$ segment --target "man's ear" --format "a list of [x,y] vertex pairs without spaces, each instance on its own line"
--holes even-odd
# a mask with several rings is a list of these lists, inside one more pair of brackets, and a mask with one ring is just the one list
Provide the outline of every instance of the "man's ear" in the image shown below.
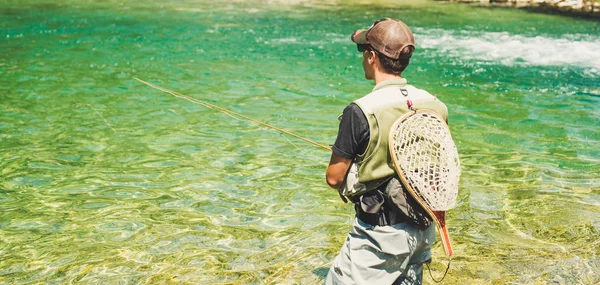
[[376,54],[375,52],[370,50],[369,52],[368,61],[369,64],[373,64],[375,60]]

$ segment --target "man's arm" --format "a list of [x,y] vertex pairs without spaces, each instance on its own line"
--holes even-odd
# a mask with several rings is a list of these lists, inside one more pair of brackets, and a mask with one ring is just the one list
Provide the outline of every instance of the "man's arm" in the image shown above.
[[346,198],[340,193],[340,189],[345,181],[346,175],[350,167],[353,160],[357,154],[364,153],[367,144],[369,140],[369,126],[366,118],[359,107],[355,104],[350,104],[343,111],[335,144],[332,147],[332,153],[329,165],[326,171],[326,181],[329,186],[337,190],[342,200],[347,203]]
[[339,190],[345,180],[346,174],[352,162],[352,160],[341,156],[334,153],[332,153],[331,159],[326,171],[326,179],[327,183],[330,187],[334,189]]
[[337,190],[340,197],[343,202],[347,203],[348,201],[341,192],[340,190],[343,184],[352,160],[338,155],[333,152],[329,164],[326,171],[326,180],[328,185],[333,188]]

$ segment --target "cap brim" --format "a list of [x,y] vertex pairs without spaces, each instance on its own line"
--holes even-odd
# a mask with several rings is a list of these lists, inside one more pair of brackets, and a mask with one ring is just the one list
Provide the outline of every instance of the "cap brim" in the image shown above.
[[366,35],[368,30],[364,29],[360,30],[356,30],[351,36],[352,41],[358,44],[368,44],[368,40],[367,42]]

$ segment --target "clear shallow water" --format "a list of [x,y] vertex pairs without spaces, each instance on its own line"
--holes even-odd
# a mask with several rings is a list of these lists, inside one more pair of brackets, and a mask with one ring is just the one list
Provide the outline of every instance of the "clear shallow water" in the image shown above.
[[[504,9],[479,9],[468,6],[421,1],[373,5],[300,1],[293,4],[260,2],[132,1],[68,1],[61,5],[48,1],[2,2],[0,69],[2,73],[0,99],[0,283],[33,284],[94,283],[285,284],[319,284],[351,226],[352,209],[324,184],[324,170],[329,154],[311,145],[146,87],[133,79],[137,77],[253,117],[325,144],[333,143],[337,129],[337,116],[348,102],[367,93],[373,85],[363,80],[359,55],[348,39],[352,31],[386,15],[403,19],[414,29],[419,49],[405,75],[412,83],[440,96],[449,105],[451,128],[460,151],[463,167],[459,205],[448,216],[456,253],[447,284],[549,283],[568,284],[595,284],[599,282],[600,180],[600,75],[598,23]],[[433,274],[440,277],[446,264],[440,244],[434,250]]]

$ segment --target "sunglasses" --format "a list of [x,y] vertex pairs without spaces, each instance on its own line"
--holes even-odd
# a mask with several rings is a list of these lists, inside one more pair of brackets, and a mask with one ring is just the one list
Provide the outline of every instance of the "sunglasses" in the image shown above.
[[373,50],[371,46],[368,44],[357,44],[357,50],[362,53],[363,52],[367,50]]

